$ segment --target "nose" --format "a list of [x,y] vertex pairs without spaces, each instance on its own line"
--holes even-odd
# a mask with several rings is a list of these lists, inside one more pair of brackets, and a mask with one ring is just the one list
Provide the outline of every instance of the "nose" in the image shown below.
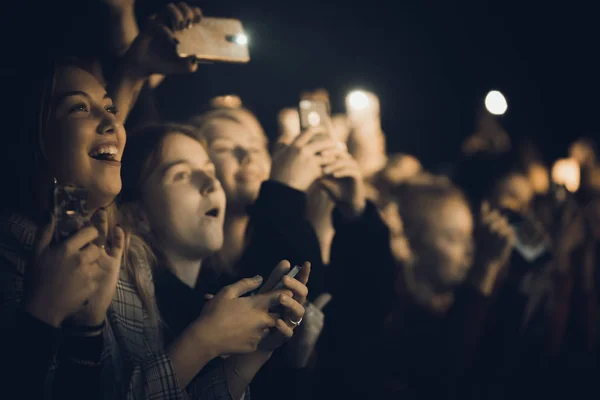
[[106,110],[103,109],[100,111],[101,115],[101,119],[97,131],[98,134],[103,135],[112,134],[116,134],[119,128],[119,124],[114,114],[110,113]]
[[199,190],[202,195],[206,196],[220,189],[221,185],[217,178],[213,174],[202,173],[202,177],[199,183]]
[[234,154],[239,164],[249,163],[250,159],[250,153],[248,150],[241,147],[237,147],[234,151]]

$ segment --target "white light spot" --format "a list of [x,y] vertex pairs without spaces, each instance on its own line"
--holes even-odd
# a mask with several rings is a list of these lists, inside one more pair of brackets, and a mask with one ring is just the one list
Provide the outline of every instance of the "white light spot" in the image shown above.
[[347,103],[349,107],[355,110],[361,110],[366,109],[369,105],[369,98],[365,92],[356,90],[350,93],[347,98]]
[[505,98],[501,92],[494,90],[488,93],[485,99],[485,107],[491,114],[496,115],[502,115],[506,112],[508,107],[507,102]]

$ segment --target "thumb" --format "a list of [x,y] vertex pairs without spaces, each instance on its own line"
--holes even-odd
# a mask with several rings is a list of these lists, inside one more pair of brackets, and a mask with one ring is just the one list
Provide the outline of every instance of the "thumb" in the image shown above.
[[261,276],[258,275],[252,278],[246,278],[239,281],[226,287],[219,292],[229,298],[236,298],[255,290],[262,284],[263,280]]
[[332,300],[332,295],[329,293],[323,293],[317,297],[313,303],[313,307],[314,305],[317,309],[322,311],[325,306]]
[[44,227],[40,230],[38,238],[35,249],[35,255],[39,256],[47,249],[50,244],[52,240],[56,225],[56,220],[54,215],[50,213],[50,222]]

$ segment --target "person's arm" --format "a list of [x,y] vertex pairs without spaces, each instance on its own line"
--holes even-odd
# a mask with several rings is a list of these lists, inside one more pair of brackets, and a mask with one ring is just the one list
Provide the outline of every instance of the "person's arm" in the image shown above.
[[[336,233],[332,242],[331,261],[328,272],[328,288],[330,288],[334,303],[341,299],[356,300],[356,305],[368,314],[363,316],[376,321],[382,321],[390,310],[394,298],[395,264],[390,245],[390,233],[388,228],[382,220],[376,207],[372,202],[368,201],[361,215],[350,217],[341,208],[336,208],[333,213],[333,223]],[[369,294],[356,299],[356,290],[368,290]],[[350,311],[357,312],[352,305],[343,307]],[[376,296],[371,292],[376,291]]]
[[[3,353],[3,361],[9,368],[1,375],[0,382],[7,393],[18,393],[24,398],[43,398],[45,391],[45,383],[48,379],[53,361],[60,343],[60,330],[30,313],[25,303],[26,277],[30,263],[27,257],[31,256],[31,246],[34,240],[35,231],[29,227],[27,221],[12,217],[8,220],[0,219],[0,317],[2,324],[0,331],[0,339],[5,346]],[[22,241],[30,239],[29,244]]]
[[19,310],[11,322],[2,309],[2,319],[7,322],[2,329],[2,339],[5,344],[5,351],[2,356],[5,364],[10,367],[3,373],[2,378],[3,387],[10,393],[18,393],[25,398],[43,398],[46,392],[45,385],[50,372],[53,361],[58,349],[60,340],[60,330],[41,321],[25,311]]
[[74,398],[83,393],[87,393],[86,398],[91,399],[96,398],[101,399],[103,391],[102,370],[101,357],[104,343],[102,331],[94,336],[84,336],[68,334],[64,335],[64,343],[60,350],[58,357],[58,365],[54,380],[53,393],[53,397],[60,398]]
[[[172,34],[177,30],[185,29],[184,22],[187,17],[195,23],[200,21],[201,13],[199,9],[186,6],[185,10],[194,14],[186,15],[182,4],[167,8],[162,15],[154,15],[148,19],[143,29],[138,33],[121,59],[116,71],[107,85],[107,90],[119,110],[117,117],[120,123],[125,122],[136,101],[145,82],[154,74],[174,74],[194,72],[197,68],[197,60],[193,57],[183,58],[179,57],[176,51],[176,40]],[[172,28],[167,27],[167,21],[171,21]],[[132,30],[128,35],[134,34]]]
[[249,210],[250,220],[248,230],[249,243],[239,262],[242,275],[252,276],[258,274],[262,276],[268,276],[272,265],[276,265],[281,259],[288,259],[292,265],[301,265],[308,260],[312,267],[311,279],[308,285],[311,299],[323,291],[323,270],[320,247],[315,231],[305,215],[306,203],[306,195],[302,192],[278,182],[269,180],[262,184],[257,200]]
[[113,55],[119,57],[124,55],[139,33],[139,30],[135,15],[134,0],[103,0],[109,8],[108,31],[108,40],[110,44],[110,50]]

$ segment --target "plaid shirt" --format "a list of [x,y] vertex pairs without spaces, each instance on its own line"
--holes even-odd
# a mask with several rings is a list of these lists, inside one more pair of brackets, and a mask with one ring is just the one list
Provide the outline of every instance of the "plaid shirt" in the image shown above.
[[[195,379],[189,384],[185,392],[180,389],[171,360],[162,347],[158,328],[151,323],[134,286],[127,277],[123,268],[113,301],[107,313],[107,326],[104,333],[104,347],[102,357],[102,378],[103,384],[101,390],[105,392],[104,398],[111,399],[198,399],[231,400],[222,368],[216,368],[211,373]],[[12,321],[22,302],[24,295],[24,286],[26,270],[32,258],[37,226],[31,220],[15,215],[2,215],[0,219],[0,315],[1,321]],[[48,373],[48,388],[57,367],[56,358]],[[248,392],[244,398],[249,399]],[[83,393],[82,398],[88,397]]]

